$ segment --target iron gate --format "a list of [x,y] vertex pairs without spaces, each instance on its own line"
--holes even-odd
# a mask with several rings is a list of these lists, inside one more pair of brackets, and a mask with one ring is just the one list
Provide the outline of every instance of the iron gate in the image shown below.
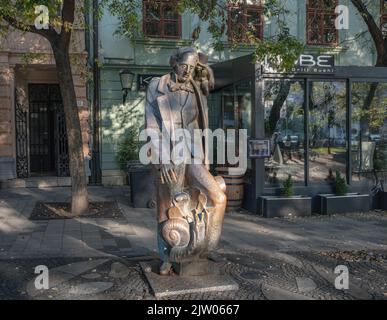
[[28,145],[28,132],[27,127],[28,123],[27,119],[28,115],[28,111],[26,109],[21,103],[17,97],[18,94],[16,90],[15,120],[16,138],[16,169],[18,178],[27,178],[29,175],[29,168]]
[[19,178],[25,178],[31,176],[31,174],[46,175],[69,176],[67,134],[63,106],[59,86],[54,84],[30,84],[28,88],[29,92],[29,111],[19,103],[16,104],[16,129],[17,151],[17,174]]

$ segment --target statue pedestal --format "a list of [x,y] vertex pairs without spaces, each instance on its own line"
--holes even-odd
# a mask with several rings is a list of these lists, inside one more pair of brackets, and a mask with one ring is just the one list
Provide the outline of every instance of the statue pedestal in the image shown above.
[[[212,274],[191,276],[185,275],[165,276],[161,276],[157,273],[160,265],[160,261],[148,261],[146,262],[141,262],[140,265],[147,280],[156,298],[161,298],[185,294],[198,293],[218,292],[234,290],[238,290],[239,288],[238,284],[228,275],[221,275],[218,270],[218,274]],[[197,264],[194,268],[190,269],[187,265],[180,265],[182,272],[193,272],[201,264]],[[215,262],[213,268],[218,268]]]
[[199,259],[197,260],[178,263],[173,263],[173,268],[176,273],[180,276],[196,276],[215,275],[219,275],[220,273],[219,267],[216,263],[206,259]]

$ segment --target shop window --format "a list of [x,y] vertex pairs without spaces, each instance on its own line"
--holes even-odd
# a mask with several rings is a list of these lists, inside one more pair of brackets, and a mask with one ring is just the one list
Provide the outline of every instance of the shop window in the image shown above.
[[385,37],[386,35],[387,37],[387,0],[381,0],[381,27],[383,31]]
[[[216,92],[213,92],[209,97],[208,103],[209,107],[209,125],[211,130],[222,128],[226,133],[228,129],[246,129],[248,138],[251,134],[251,121],[252,99],[252,84],[251,80],[243,80]],[[214,163],[221,166],[224,164],[217,162],[217,145],[218,141],[214,139],[213,151]],[[249,158],[247,162],[248,173],[246,174],[245,181],[249,181],[249,174],[251,167],[251,161]],[[237,138],[235,150],[238,150],[239,142]],[[225,154],[227,154],[227,144],[226,146]]]
[[352,85],[352,113],[351,136],[352,180],[357,181],[367,179],[374,182],[375,173],[379,175],[379,179],[386,181],[387,177],[387,83],[382,83],[354,82]]
[[228,10],[228,36],[230,41],[235,42],[249,42],[249,35],[253,36],[256,38],[262,39],[263,35],[263,8],[261,0],[251,0],[247,1],[247,5],[240,3],[233,3],[229,5]]
[[181,17],[176,10],[176,1],[143,1],[143,31],[145,36],[159,38],[181,38]]
[[334,181],[337,170],[344,177],[346,176],[347,160],[347,135],[346,131],[347,107],[346,96],[347,98],[346,82],[312,81],[310,85],[309,121],[309,177],[311,182],[326,182],[330,183]]
[[337,16],[335,9],[338,4],[338,0],[307,0],[307,45],[323,45],[334,46],[338,44],[338,31],[335,27],[335,20]]
[[272,186],[281,186],[290,174],[296,184],[304,185],[305,181],[304,173],[305,161],[304,108],[304,81],[276,81],[268,80],[264,82],[264,102],[265,124],[265,137],[271,141],[271,157],[265,160],[265,184]]

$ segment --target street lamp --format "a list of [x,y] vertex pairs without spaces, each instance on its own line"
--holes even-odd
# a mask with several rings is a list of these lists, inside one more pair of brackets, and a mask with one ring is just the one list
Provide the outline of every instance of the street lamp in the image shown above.
[[135,76],[135,74],[128,69],[127,69],[120,71],[120,77],[123,94],[123,104],[125,104],[127,96],[129,91],[131,91],[133,85],[133,81]]

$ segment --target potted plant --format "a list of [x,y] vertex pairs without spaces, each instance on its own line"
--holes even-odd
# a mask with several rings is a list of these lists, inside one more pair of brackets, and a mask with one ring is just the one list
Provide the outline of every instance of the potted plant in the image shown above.
[[361,212],[366,212],[370,210],[370,197],[368,194],[352,193],[348,193],[348,188],[345,179],[340,175],[342,174],[337,170],[334,186],[335,194],[322,194],[318,195],[320,198],[320,213],[326,215],[336,214],[340,213]]
[[140,147],[138,140],[139,130],[138,126],[132,126],[129,130],[126,136],[118,145],[117,159],[121,170],[126,171],[131,194],[131,202],[135,208],[153,208],[156,206],[154,181],[150,166],[146,166],[140,163],[138,156]]
[[118,143],[117,158],[118,163],[121,170],[125,172],[135,169],[142,166],[138,158],[139,147],[138,140],[138,136],[139,130],[137,126],[132,126],[127,132],[124,138]]
[[295,196],[294,193],[293,179],[290,174],[283,185],[282,196],[262,196],[261,199],[262,208],[261,208],[263,216],[267,218],[282,217],[309,216],[311,215],[312,201],[312,197],[300,196]]

